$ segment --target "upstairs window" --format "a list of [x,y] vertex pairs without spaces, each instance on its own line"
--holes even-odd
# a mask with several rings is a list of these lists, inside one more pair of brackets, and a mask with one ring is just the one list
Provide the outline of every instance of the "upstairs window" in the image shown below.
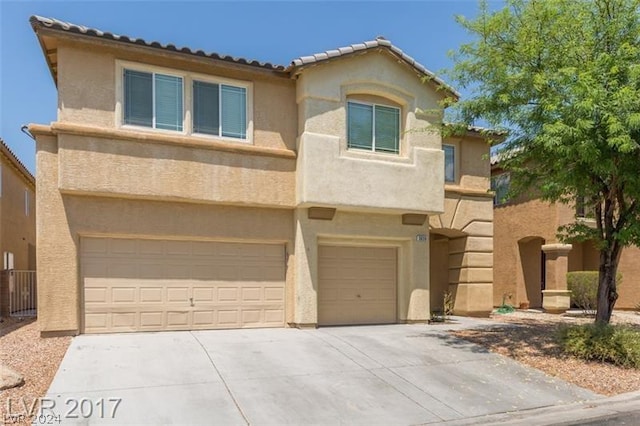
[[378,152],[395,153],[399,153],[400,117],[400,111],[398,108],[374,104],[368,104],[349,101],[347,104],[347,144],[348,148],[360,149]]
[[250,83],[183,71],[166,70],[150,66],[146,67],[141,64],[122,64],[122,91],[120,100],[122,105],[122,124],[179,132],[188,135],[203,135],[249,141],[251,132],[251,114]]
[[507,196],[509,191],[510,181],[510,173],[503,173],[491,177],[491,190],[495,193],[494,198],[494,205],[500,205],[506,203],[508,200]]
[[144,72],[126,69],[124,73],[124,124],[134,125],[166,130],[183,131],[183,77],[148,72]]
[[444,172],[445,182],[450,183],[455,182],[456,171],[455,164],[455,147],[452,145],[443,145],[443,148],[445,160],[445,168]]
[[193,132],[203,134],[242,139],[246,139],[247,121],[246,88],[194,80],[193,85]]

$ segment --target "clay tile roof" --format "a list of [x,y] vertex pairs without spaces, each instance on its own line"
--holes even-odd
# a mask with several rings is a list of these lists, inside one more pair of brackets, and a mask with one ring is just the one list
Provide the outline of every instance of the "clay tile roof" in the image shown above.
[[[380,36],[373,40],[334,49],[312,55],[304,56],[294,59],[288,67],[267,62],[261,62],[254,60],[215,53],[207,53],[201,50],[193,50],[187,47],[178,47],[172,44],[162,44],[157,41],[148,41],[123,35],[119,35],[97,29],[71,23],[52,18],[37,16],[31,16],[30,21],[32,27],[36,33],[41,29],[48,29],[134,45],[154,48],[197,56],[239,64],[287,74],[307,65],[311,65],[360,52],[377,49],[384,49],[414,69],[418,74],[422,75],[457,98],[459,98],[459,93],[452,88],[416,60],[394,45],[388,40]],[[49,64],[55,79],[55,64],[51,61]]]
[[109,40],[131,44],[155,48],[198,56],[235,63],[257,67],[275,71],[285,71],[285,66],[265,62],[215,53],[207,53],[201,50],[193,50],[187,47],[178,47],[172,44],[162,44],[157,41],[148,41],[138,38],[134,38],[124,35],[119,35],[108,32],[104,32],[100,30],[55,19],[39,16],[33,16],[29,19],[33,29],[37,32],[38,28],[44,28],[56,30]]
[[28,181],[33,185],[35,185],[35,178],[24,165],[9,147],[3,140],[4,139],[0,138],[0,153],[6,157],[15,169],[17,169],[25,178]]
[[290,68],[297,68],[320,63],[327,60],[342,56],[346,56],[355,53],[372,49],[386,49],[392,54],[397,57],[410,66],[420,74],[425,76],[436,84],[449,92],[457,98],[461,95],[429,70],[413,58],[405,53],[399,48],[395,46],[388,40],[380,36],[373,40],[367,41],[315,54],[297,58],[292,61]]

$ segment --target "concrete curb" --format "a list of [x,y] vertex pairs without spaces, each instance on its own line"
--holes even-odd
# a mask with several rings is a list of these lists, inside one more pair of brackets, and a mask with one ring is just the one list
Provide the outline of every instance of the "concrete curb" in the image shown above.
[[522,425],[566,425],[583,424],[587,421],[607,418],[625,413],[636,412],[640,413],[640,390],[611,397],[605,397],[573,404],[543,407],[529,410],[502,413],[479,417],[469,418],[441,423],[448,425]]

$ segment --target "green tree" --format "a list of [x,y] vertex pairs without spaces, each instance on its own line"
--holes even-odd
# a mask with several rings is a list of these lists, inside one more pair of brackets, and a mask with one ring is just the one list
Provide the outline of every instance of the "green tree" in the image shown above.
[[595,227],[578,222],[559,229],[560,239],[571,241],[594,240],[600,252],[598,298],[596,322],[608,323],[617,298],[616,275],[622,247],[640,244],[639,198],[640,191],[640,0],[507,0],[504,9],[491,11],[486,3],[481,3],[478,18],[457,17],[457,21],[473,35],[471,42],[463,45],[453,55],[455,65],[449,75],[472,93],[468,99],[455,103],[451,99],[453,118],[466,126],[481,118],[494,127],[504,127],[511,133],[500,158],[502,166],[511,172],[512,194],[531,193],[547,201],[575,205],[578,198],[594,211]]

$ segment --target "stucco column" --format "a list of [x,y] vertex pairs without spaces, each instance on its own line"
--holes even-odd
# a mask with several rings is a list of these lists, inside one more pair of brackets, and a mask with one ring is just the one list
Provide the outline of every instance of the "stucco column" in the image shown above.
[[294,310],[294,321],[296,326],[301,328],[317,326],[317,236],[315,230],[311,227],[307,218],[305,209],[296,209],[295,214],[295,222],[296,228],[294,245],[295,249]]
[[570,293],[567,288],[567,281],[566,277],[568,270],[568,254],[572,248],[571,244],[556,244],[545,244],[541,248],[544,253],[546,258],[545,265],[546,274],[545,275],[545,290],[542,291],[543,295],[543,308],[546,312],[555,313],[564,313],[570,306]]
[[429,240],[424,241],[419,241],[413,240],[406,245],[410,253],[407,257],[411,263],[408,265],[399,264],[400,268],[410,271],[408,278],[408,282],[404,283],[401,280],[398,284],[400,301],[406,300],[408,304],[406,309],[407,315],[406,319],[402,318],[403,308],[400,314],[400,320],[409,323],[423,323],[427,322],[429,315],[429,304],[430,300],[429,291]]

